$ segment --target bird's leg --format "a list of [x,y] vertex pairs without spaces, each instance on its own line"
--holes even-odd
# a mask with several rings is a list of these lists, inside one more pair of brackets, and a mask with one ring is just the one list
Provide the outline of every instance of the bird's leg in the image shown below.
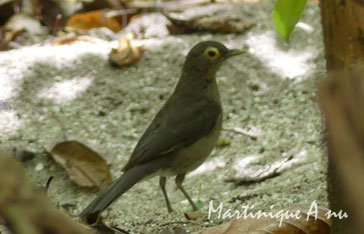
[[196,205],[182,185],[183,182],[186,174],[184,173],[182,174],[180,174],[176,176],[175,181],[178,188],[179,189],[180,189],[189,202],[191,206],[192,206],[194,211],[197,211],[198,209]]
[[159,182],[161,188],[166,202],[168,211],[169,213],[173,212],[173,210],[170,203],[167,193],[165,186],[166,184],[166,177],[162,177],[161,175]]

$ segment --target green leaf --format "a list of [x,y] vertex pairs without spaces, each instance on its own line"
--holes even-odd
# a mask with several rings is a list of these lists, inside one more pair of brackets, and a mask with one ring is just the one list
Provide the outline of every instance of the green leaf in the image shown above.
[[[199,200],[195,203],[196,205],[199,210],[203,208],[205,205],[201,200]],[[183,212],[191,212],[193,211],[193,207],[190,205],[189,204],[187,208],[186,206],[183,210]]]
[[307,0],[277,0],[273,11],[273,19],[276,30],[281,37],[287,42],[289,42],[289,39],[292,32],[296,24],[299,20],[301,16],[307,2]]
[[224,139],[219,140],[216,144],[218,147],[223,147],[230,146],[231,145],[231,141]]

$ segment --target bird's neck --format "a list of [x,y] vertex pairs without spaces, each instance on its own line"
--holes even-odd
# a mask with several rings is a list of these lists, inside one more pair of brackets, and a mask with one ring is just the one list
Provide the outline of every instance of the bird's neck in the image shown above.
[[193,72],[183,72],[179,81],[175,89],[175,93],[182,93],[185,95],[196,95],[196,93],[199,95],[204,96],[217,102],[220,103],[220,97],[218,88],[215,77],[216,77],[216,71],[210,71],[196,70]]

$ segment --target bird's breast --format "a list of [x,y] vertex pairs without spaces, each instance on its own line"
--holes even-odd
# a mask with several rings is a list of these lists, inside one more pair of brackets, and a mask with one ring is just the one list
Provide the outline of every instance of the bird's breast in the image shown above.
[[204,162],[211,152],[216,144],[220,134],[222,127],[222,112],[217,119],[216,123],[214,127],[210,132],[210,133],[200,139],[191,145],[177,152],[173,157],[174,159],[166,170],[162,170],[158,173],[162,176],[170,176],[189,172],[194,170],[200,166]]

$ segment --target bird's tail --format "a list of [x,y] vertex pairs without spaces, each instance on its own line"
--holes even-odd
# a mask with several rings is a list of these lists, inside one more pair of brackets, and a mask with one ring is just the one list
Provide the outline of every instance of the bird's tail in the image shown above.
[[131,188],[131,187],[144,178],[154,173],[157,169],[154,163],[149,163],[151,164],[146,164],[138,166],[131,168],[126,171],[106,189],[99,194],[81,213],[80,216],[82,220],[89,224],[92,224],[96,222],[98,217],[100,213],[104,210],[115,200],[120,196]]

